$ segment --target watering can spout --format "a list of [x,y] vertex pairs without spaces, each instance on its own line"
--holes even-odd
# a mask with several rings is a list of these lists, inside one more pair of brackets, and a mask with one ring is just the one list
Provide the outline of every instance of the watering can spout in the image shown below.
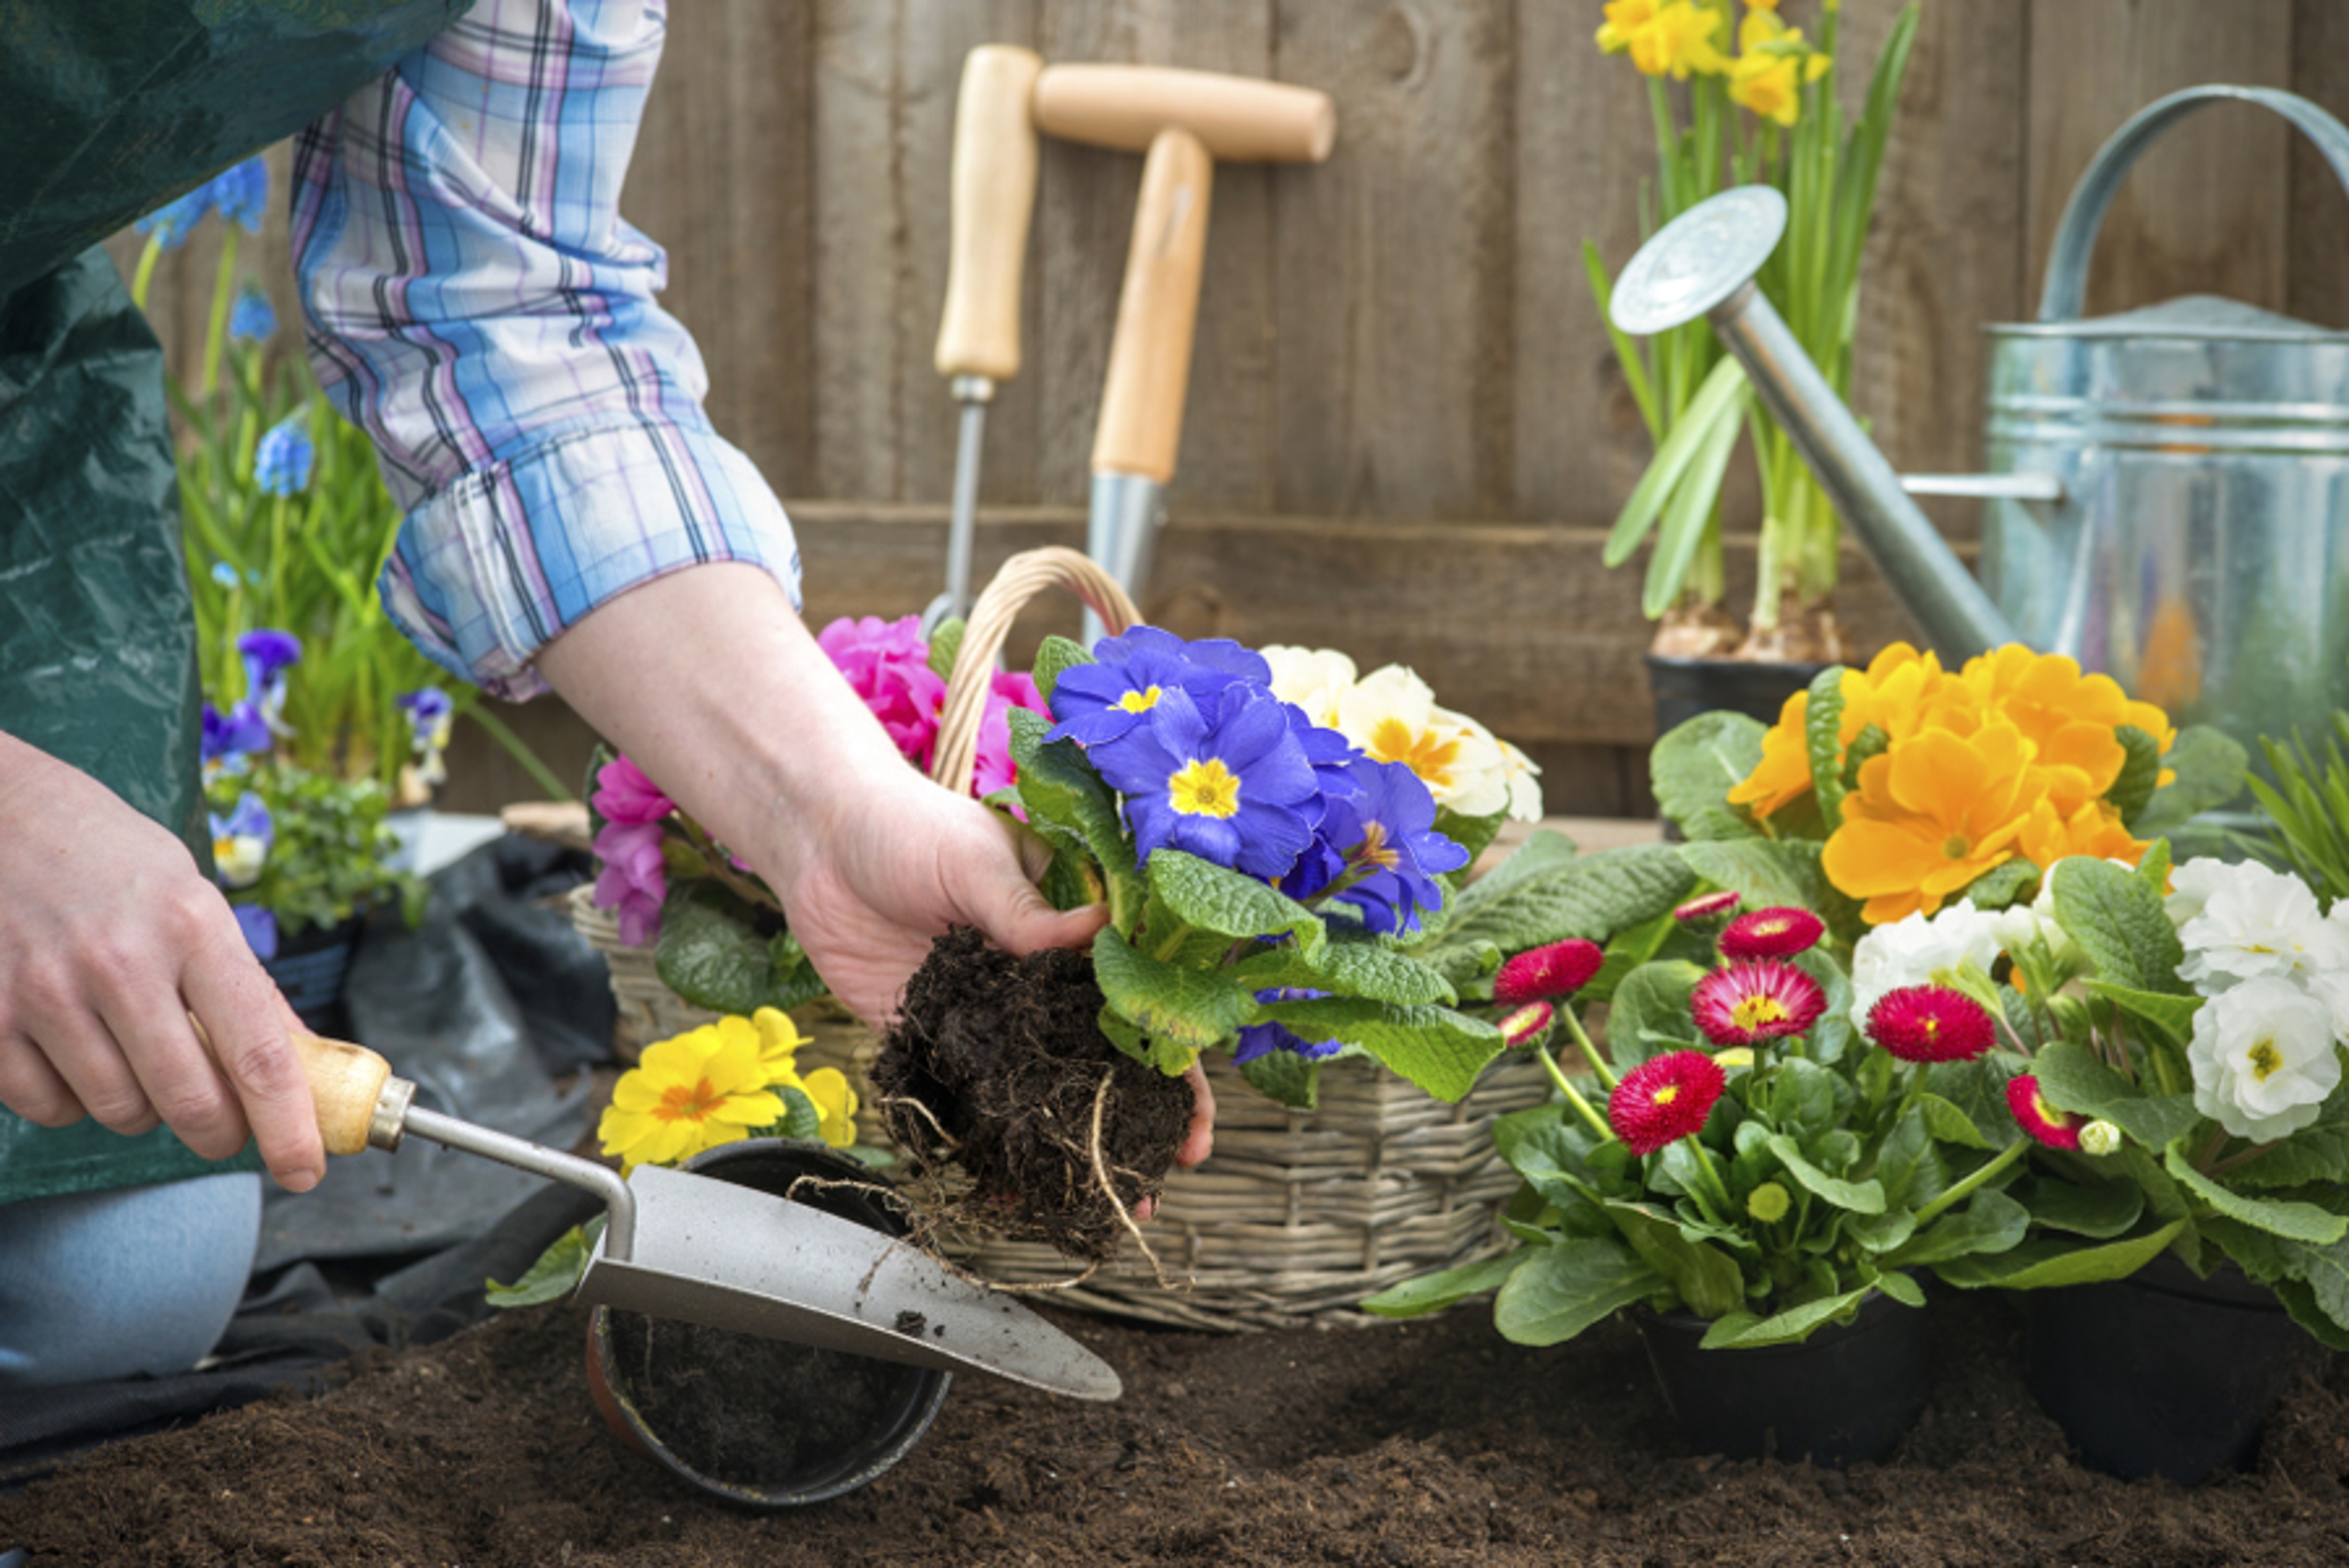
[[1933,648],[1951,664],[2015,639],[2012,626],[1905,491],[1901,480],[1866,435],[1756,284],[1754,276],[1776,245],[1787,222],[1785,198],[1771,186],[1753,185],[1731,190],[1693,207],[1656,233],[1633,258],[1612,291],[1609,313],[1617,327],[1634,335],[1650,335],[1704,316],[1741,365],[1763,402],[1805,459]]

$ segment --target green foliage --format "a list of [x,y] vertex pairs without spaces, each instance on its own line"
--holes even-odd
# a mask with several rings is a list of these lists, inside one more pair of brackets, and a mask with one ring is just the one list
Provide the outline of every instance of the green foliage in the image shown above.
[[217,774],[206,783],[210,810],[225,819],[246,791],[257,796],[269,811],[274,837],[256,882],[228,893],[231,902],[268,909],[276,918],[281,941],[309,930],[332,928],[367,910],[397,905],[411,923],[421,913],[425,887],[413,873],[394,868],[399,840],[386,824],[388,799],[384,789],[372,777],[350,779],[313,772],[286,762],[262,759],[243,775]]
[[1718,711],[1704,713],[1674,727],[1658,741],[1650,758],[1651,783],[1662,817],[1678,823],[1690,840],[1744,836],[1754,830],[1723,803],[1727,793],[1749,776],[1761,760],[1764,725],[1742,714]]
[[664,906],[655,948],[656,968],[662,983],[692,1005],[717,1012],[747,1016],[763,1006],[787,1011],[821,996],[826,989],[793,938],[784,930],[762,936],[752,911],[739,899],[709,883],[685,882],[673,891]]
[[1649,845],[1607,851],[1560,861],[1545,852],[1546,866],[1515,876],[1487,892],[1491,877],[1472,884],[1459,898],[1453,914],[1436,938],[1412,950],[1414,957],[1450,975],[1451,955],[1485,944],[1509,954],[1573,937],[1599,943],[1670,912],[1694,886],[1694,879],[1671,846]]
[[599,1214],[583,1225],[574,1227],[543,1252],[522,1277],[510,1285],[492,1280],[485,1282],[487,1304],[492,1308],[508,1309],[543,1305],[566,1298],[575,1290],[587,1267],[606,1220]]
[[2167,916],[2159,890],[2123,867],[2075,857],[2060,862],[2053,871],[2055,919],[2085,954],[2101,980],[2133,990],[2185,995],[2191,989],[2177,975],[2184,954],[2176,929]]
[[2262,738],[2261,747],[2276,782],[2272,785],[2254,777],[2248,782],[2260,813],[2273,828],[2272,837],[2253,842],[2267,863],[2299,874],[2327,908],[2349,890],[2349,714],[2336,711],[2332,717],[2333,736],[2325,739],[2320,752],[2296,734],[2288,742]]

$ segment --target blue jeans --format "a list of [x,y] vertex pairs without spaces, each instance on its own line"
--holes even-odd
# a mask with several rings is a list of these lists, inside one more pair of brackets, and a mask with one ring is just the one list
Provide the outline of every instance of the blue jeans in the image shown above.
[[0,1206],[0,1389],[184,1372],[212,1350],[241,1300],[257,1247],[262,1195],[259,1174],[236,1171],[150,1186],[38,1198]]

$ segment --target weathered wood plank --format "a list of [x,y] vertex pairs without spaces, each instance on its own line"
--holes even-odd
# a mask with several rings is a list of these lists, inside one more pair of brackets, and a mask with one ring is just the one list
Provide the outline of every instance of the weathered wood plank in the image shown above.
[[[2287,310],[2296,317],[2337,329],[2349,327],[2349,270],[2342,262],[2349,253],[2349,200],[2339,179],[2306,139],[2294,132],[2290,140],[2290,226],[2287,273]],[[2324,0],[2296,0],[2292,12],[2292,89],[2339,117],[2349,117],[2349,8]]]
[[1513,333],[1516,154],[1513,143],[1513,10],[1504,0],[1289,0],[1278,7],[1278,57],[1282,76],[1330,90],[1340,108],[1339,144],[1328,165],[1281,185],[1276,196],[1279,344],[1276,377],[1279,442],[1277,510],[1339,515],[1468,517],[1506,513],[1516,480]]
[[[2291,0],[2233,0],[2218,26],[2213,9],[2194,0],[2032,0],[2024,240],[2028,304],[2035,311],[2048,253],[2064,205],[2095,150],[2137,109],[2174,89],[2208,81],[2285,87],[2292,79]],[[2217,105],[2178,125],[2142,159],[2107,212],[2088,281],[2087,308],[2093,315],[2137,307],[2189,293],[2216,294],[2276,310],[2284,306],[2289,131],[2278,118],[2250,106]]]

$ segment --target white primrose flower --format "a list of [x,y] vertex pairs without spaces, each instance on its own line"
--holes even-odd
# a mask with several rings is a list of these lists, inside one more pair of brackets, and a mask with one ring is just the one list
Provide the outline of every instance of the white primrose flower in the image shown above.
[[1431,688],[1408,667],[1390,665],[1360,680],[1340,701],[1337,728],[1358,748],[1377,760],[1406,763],[1428,788],[1436,804],[1467,816],[1486,816],[1504,809],[1511,800],[1506,772],[1497,742],[1477,724],[1436,707]]
[[2325,921],[2310,889],[2297,878],[2254,863],[2210,868],[2216,863],[2198,859],[2178,869],[2178,880],[2187,892],[2171,897],[2190,913],[2178,928],[2187,953],[2178,974],[2208,996],[2239,982],[2258,977],[2308,978],[2317,974],[2349,969],[2349,927]]
[[2002,951],[2002,933],[2008,923],[2002,914],[1982,911],[1962,898],[1930,917],[1919,913],[1867,932],[1855,947],[1852,969],[1854,998],[1851,1019],[1863,1031],[1874,1005],[1890,991],[1910,986],[1949,983],[1961,966],[1970,964],[1987,975]]
[[1271,671],[1271,689],[1277,696],[1301,708],[1316,725],[1339,729],[1340,699],[1357,684],[1357,667],[1351,658],[1340,651],[1275,645],[1258,650]]
[[2194,1101],[2197,1110],[2218,1120],[2230,1135],[2260,1141],[2276,1140],[2314,1122],[2325,1099],[2343,1076],[2330,1007],[2288,979],[2260,975],[2216,994],[2197,1014],[2189,1055],[2195,1084]]
[[1511,820],[1523,822],[1538,822],[1543,815],[1543,796],[1538,779],[1541,769],[1521,750],[1506,740],[1496,740],[1502,757],[1509,794],[1508,815]]

